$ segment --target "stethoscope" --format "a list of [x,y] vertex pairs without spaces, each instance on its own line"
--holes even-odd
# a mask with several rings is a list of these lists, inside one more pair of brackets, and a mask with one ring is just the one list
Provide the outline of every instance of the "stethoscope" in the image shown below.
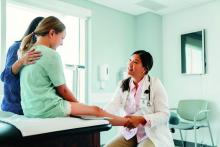
[[[148,90],[147,88],[144,92],[144,96],[146,94],[148,94],[148,98],[147,95],[145,98],[145,96],[140,98],[141,102],[141,107],[147,107],[145,106],[149,107],[153,106],[152,105],[150,101],[151,99],[150,100],[151,86],[151,80],[149,75],[148,74],[148,79],[149,83]],[[128,95],[129,97],[129,94]]]
[[147,105],[148,107],[152,106],[151,102],[150,101],[150,97],[151,89],[150,84],[151,86],[151,80],[149,75],[148,74],[148,78],[149,84],[148,89],[143,92],[146,94],[148,94],[148,98]]

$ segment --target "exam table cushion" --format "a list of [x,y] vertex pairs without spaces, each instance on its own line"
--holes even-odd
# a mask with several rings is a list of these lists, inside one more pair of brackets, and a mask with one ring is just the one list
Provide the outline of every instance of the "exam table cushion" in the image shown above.
[[108,125],[110,123],[106,120],[85,120],[77,118],[70,117],[50,118],[43,119],[39,118],[28,118],[22,115],[12,114],[14,113],[4,112],[0,111],[0,124],[1,134],[15,136],[21,135],[19,136],[26,137],[36,135],[44,134],[52,132],[57,132],[65,130],[84,128],[96,126]]

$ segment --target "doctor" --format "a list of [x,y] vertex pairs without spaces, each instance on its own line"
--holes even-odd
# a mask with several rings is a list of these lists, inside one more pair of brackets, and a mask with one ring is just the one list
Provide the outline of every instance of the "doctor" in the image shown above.
[[131,147],[135,146],[142,147],[174,147],[172,137],[168,125],[169,116],[168,97],[164,87],[159,79],[151,77],[148,73],[151,69],[153,65],[153,59],[150,53],[143,50],[139,50],[134,52],[129,60],[128,67],[128,73],[129,77],[121,82],[118,87],[116,91],[115,95],[110,103],[106,108],[106,110],[114,114],[122,110],[126,117],[131,119],[130,120],[121,131],[120,135],[115,138],[106,145],[108,147]]

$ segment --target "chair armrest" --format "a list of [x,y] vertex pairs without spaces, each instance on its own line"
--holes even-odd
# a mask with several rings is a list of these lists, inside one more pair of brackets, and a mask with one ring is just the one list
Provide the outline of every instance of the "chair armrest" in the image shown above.
[[207,113],[211,111],[212,110],[206,109],[208,110],[202,110],[197,113],[194,117],[194,121],[196,121],[198,116],[204,113],[206,113],[207,116]]

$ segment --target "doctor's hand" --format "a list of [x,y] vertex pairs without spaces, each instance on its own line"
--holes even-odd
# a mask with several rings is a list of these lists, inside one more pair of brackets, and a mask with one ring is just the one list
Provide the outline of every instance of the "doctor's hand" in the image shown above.
[[116,116],[112,117],[110,117],[108,118],[107,116],[107,119],[110,123],[111,124],[114,126],[125,126],[126,123],[127,125],[130,121],[130,119],[128,118]]
[[125,118],[129,118],[129,121],[123,126],[128,128],[132,129],[130,128],[135,128],[139,126],[140,125],[145,125],[146,123],[146,121],[144,117],[140,116],[136,116],[128,115],[129,116],[125,116]]

